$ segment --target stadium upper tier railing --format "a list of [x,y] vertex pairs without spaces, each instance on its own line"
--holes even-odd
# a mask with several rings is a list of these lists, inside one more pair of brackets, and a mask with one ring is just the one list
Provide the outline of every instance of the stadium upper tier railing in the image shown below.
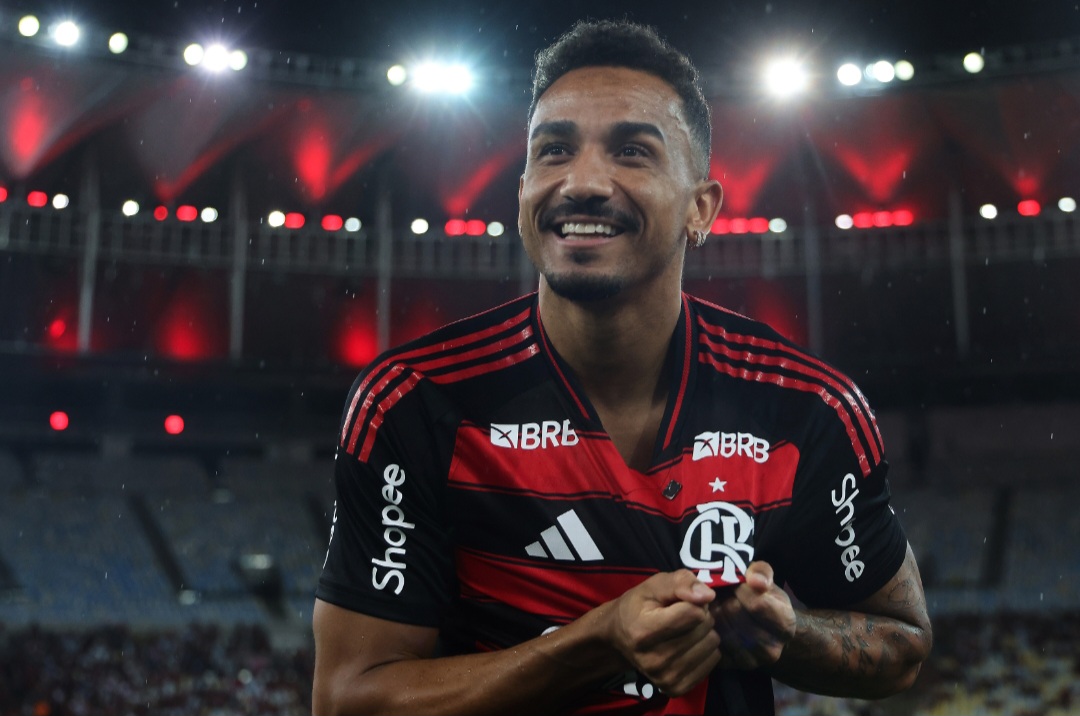
[[[382,266],[395,276],[415,278],[509,279],[529,270],[516,234],[495,237],[446,236],[434,231],[420,237],[406,230],[391,231],[389,263],[380,262],[382,243],[377,232],[366,228],[358,232],[328,232],[317,227],[294,230],[258,225],[246,229],[226,220],[209,224],[106,216],[94,228],[92,214],[73,209],[62,211],[0,205],[0,251],[71,257],[84,257],[96,233],[96,260],[219,268],[246,266],[247,270],[338,275],[376,275]],[[993,221],[973,218],[951,228],[948,220],[930,221],[904,227],[856,229],[818,228],[812,233],[793,227],[781,233],[712,235],[702,249],[688,255],[686,278],[804,276],[816,262],[822,272],[853,272],[871,269],[933,268],[959,260],[968,264],[1041,261],[1080,256],[1080,225],[1070,214],[1050,213],[1036,217],[1002,217]]]

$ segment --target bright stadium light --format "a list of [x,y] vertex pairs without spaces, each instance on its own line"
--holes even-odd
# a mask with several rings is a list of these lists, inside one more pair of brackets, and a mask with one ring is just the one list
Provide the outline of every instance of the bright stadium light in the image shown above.
[[784,58],[771,61],[766,65],[764,73],[764,80],[767,91],[774,96],[780,98],[792,97],[805,91],[809,83],[809,78],[805,69],[802,64],[793,58]]
[[110,36],[108,43],[109,50],[114,54],[121,54],[128,48],[129,40],[125,33],[117,32]]
[[361,220],[355,217],[351,217],[345,220],[344,225],[345,230],[349,232],[356,232],[360,230],[362,225]]
[[412,232],[417,235],[424,235],[429,229],[429,225],[428,221],[422,218],[417,218],[412,221],[410,227]]
[[906,60],[900,60],[894,64],[894,70],[896,78],[902,81],[909,81],[914,77],[915,69],[912,63]]
[[211,223],[217,220],[219,213],[215,207],[205,207],[201,212],[200,217],[204,223]]
[[470,70],[462,64],[445,64],[430,62],[419,66],[412,72],[413,84],[417,90],[427,93],[458,94],[465,94],[473,86],[473,78]]
[[895,77],[895,70],[891,62],[881,60],[871,65],[868,73],[870,77],[881,83],[890,83]]
[[40,29],[40,22],[34,15],[28,15],[20,18],[18,25],[18,30],[21,35],[25,37],[32,37],[36,35]]
[[121,211],[123,215],[128,217],[135,216],[140,211],[140,205],[135,200],[127,200],[122,204]]
[[985,61],[982,55],[977,52],[971,52],[963,57],[963,66],[966,71],[973,74],[979,73],[985,67]]
[[1075,199],[1071,197],[1063,197],[1058,202],[1058,207],[1060,211],[1067,213],[1071,213],[1075,211],[1077,207],[1077,203]]
[[847,214],[841,214],[836,217],[835,224],[839,229],[844,230],[851,229],[854,225],[853,217]]
[[779,234],[784,233],[788,227],[787,221],[782,218],[775,218],[770,220],[768,225],[770,232]]
[[849,86],[853,86],[857,85],[862,81],[863,73],[858,66],[852,63],[845,63],[838,68],[837,73],[838,80],[842,85]]
[[66,194],[58,193],[52,199],[52,205],[54,209],[61,210],[67,208],[70,204],[70,198]]
[[283,226],[285,222],[285,215],[282,211],[274,210],[269,213],[267,221],[269,225],[274,228],[278,228]]
[[501,222],[493,221],[488,223],[486,229],[489,236],[496,237],[502,236],[505,232],[505,226]]
[[219,73],[230,67],[230,53],[222,44],[213,44],[206,48],[200,64],[205,70],[215,73]]
[[58,44],[64,47],[71,47],[78,43],[80,35],[80,29],[72,20],[64,20],[56,25],[52,30],[52,36],[54,41]]
[[401,86],[408,78],[408,73],[405,67],[399,64],[392,65],[394,66],[389,67],[386,74],[388,83],[394,86]]
[[202,46],[196,43],[192,43],[186,47],[183,53],[183,58],[186,63],[191,66],[199,65],[203,60],[205,52]]
[[248,65],[248,58],[247,53],[242,50],[234,50],[229,54],[228,61],[228,67],[234,71],[241,71]]
[[991,204],[984,204],[979,209],[979,213],[982,218],[989,220],[995,219],[998,215],[998,211],[995,205]]

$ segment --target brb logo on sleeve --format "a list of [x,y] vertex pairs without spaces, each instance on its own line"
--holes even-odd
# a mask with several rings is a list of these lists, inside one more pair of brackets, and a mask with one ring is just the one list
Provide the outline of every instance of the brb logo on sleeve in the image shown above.
[[697,505],[698,515],[691,523],[684,537],[680,554],[683,563],[687,568],[697,570],[698,579],[707,584],[713,583],[715,575],[724,584],[737,584],[754,556],[754,547],[749,542],[754,530],[754,522],[752,516],[736,505],[717,501]]
[[544,449],[549,447],[574,446],[580,441],[568,419],[561,422],[548,420],[541,423],[507,424],[491,424],[490,443],[496,447],[527,450]]

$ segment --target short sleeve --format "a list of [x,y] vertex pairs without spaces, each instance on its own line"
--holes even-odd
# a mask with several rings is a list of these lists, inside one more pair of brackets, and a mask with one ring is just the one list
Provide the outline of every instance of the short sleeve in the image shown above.
[[899,521],[889,505],[890,495],[884,449],[869,409],[865,413],[841,412],[848,406],[840,406],[840,410],[820,410],[812,421],[796,475],[791,509],[785,522],[784,539],[790,550],[784,569],[788,582],[798,598],[810,607],[843,607],[867,598],[887,583],[898,571],[905,557],[907,540]]
[[381,388],[377,382],[365,390],[363,380],[357,382],[366,392],[357,399],[355,386],[346,407],[335,465],[336,498],[330,540],[316,595],[320,599],[351,610],[393,621],[438,627],[454,592],[451,545],[444,511],[445,469],[437,426],[422,381],[404,381],[395,388]]

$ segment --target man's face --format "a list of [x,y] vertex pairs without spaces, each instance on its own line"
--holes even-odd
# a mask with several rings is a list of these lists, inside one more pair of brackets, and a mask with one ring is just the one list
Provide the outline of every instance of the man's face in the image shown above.
[[693,169],[689,127],[683,115],[680,98],[666,82],[650,74],[625,68],[593,67],[571,71],[554,82],[540,98],[530,124],[527,165],[519,187],[519,225],[527,253],[553,291],[564,298],[583,301],[603,299],[660,282],[681,283],[682,259],[689,222],[698,210],[697,197],[701,184]]

